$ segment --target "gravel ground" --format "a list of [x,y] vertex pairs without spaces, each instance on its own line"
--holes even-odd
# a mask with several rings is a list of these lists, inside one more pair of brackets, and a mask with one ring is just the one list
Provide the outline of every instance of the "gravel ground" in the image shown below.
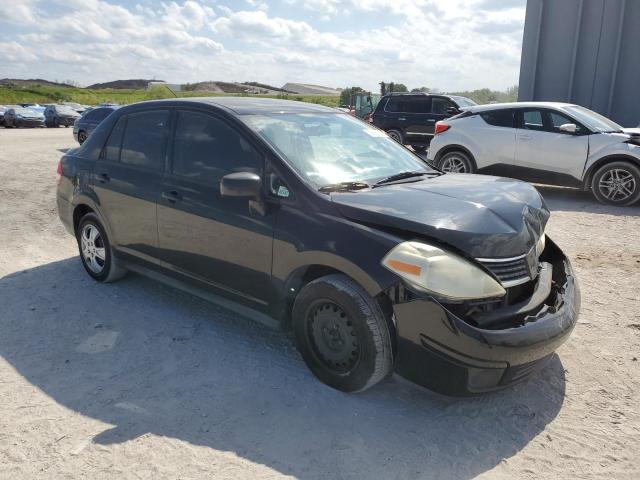
[[548,232],[569,254],[578,274],[583,294],[582,314],[574,334],[540,374],[508,390],[471,399],[442,398],[394,376],[361,395],[345,395],[323,386],[309,374],[287,334],[272,331],[221,308],[134,274],[112,285],[100,285],[90,280],[81,267],[74,241],[59,224],[54,202],[57,161],[64,149],[74,146],[70,129],[1,130],[0,135],[0,474],[0,478],[250,478],[357,479],[579,478],[640,479],[640,300],[640,208],[614,208],[598,205],[588,194],[562,189],[540,188],[553,212]]

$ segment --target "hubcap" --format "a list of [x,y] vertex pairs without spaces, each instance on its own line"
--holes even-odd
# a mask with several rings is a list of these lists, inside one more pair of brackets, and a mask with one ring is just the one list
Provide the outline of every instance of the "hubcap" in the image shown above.
[[441,170],[446,172],[457,173],[467,173],[467,168],[466,164],[463,159],[457,156],[450,156],[445,159],[442,163]]
[[79,143],[83,143],[86,139],[86,134],[83,132],[82,131],[79,135]]
[[83,258],[88,268],[93,272],[97,274],[101,273],[105,266],[105,250],[104,243],[99,231],[95,225],[87,224],[83,228],[81,234],[81,249]]
[[328,301],[323,301],[310,311],[310,334],[314,351],[319,359],[326,367],[339,373],[345,373],[349,371],[357,364],[360,354],[360,347],[353,324],[345,312],[335,303]]
[[606,198],[612,201],[624,201],[631,197],[636,191],[637,186],[636,181],[632,174],[628,171],[623,169],[611,169],[605,173],[600,179],[598,187],[601,194]]

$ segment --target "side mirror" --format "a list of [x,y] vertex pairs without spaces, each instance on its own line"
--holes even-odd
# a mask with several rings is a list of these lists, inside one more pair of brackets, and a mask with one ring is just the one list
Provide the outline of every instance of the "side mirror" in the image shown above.
[[579,130],[578,129],[577,125],[572,123],[568,123],[560,126],[558,130],[569,133],[575,133]]
[[446,109],[446,113],[451,116],[456,115],[460,113],[460,111],[458,108],[451,106]]
[[262,180],[260,176],[251,172],[234,172],[226,175],[222,177],[220,185],[220,194],[224,197],[239,197],[254,200],[259,198],[262,190]]

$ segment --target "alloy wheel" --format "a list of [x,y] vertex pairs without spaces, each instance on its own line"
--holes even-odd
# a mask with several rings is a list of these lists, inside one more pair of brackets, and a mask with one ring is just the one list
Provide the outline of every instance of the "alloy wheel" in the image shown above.
[[456,173],[468,173],[468,168],[466,163],[461,157],[455,156],[448,156],[442,163],[440,169],[445,172]]
[[97,227],[92,224],[85,224],[81,233],[81,249],[83,258],[88,268],[94,273],[99,274],[104,270],[106,261],[106,255],[104,242]]
[[632,173],[624,169],[616,168],[604,173],[600,179],[598,185],[599,192],[607,199],[616,202],[622,202],[628,199],[635,194],[638,187],[635,179]]

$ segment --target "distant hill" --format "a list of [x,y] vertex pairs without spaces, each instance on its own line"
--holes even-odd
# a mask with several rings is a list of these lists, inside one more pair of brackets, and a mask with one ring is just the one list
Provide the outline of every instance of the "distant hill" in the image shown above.
[[311,95],[318,95],[339,96],[341,91],[340,89],[310,84],[291,83],[287,83],[281,88],[283,89],[294,92],[298,94]]
[[153,81],[162,82],[162,80],[130,79],[126,80],[117,80],[109,82],[102,83],[98,83],[85,87],[88,89],[141,89],[147,88],[148,84]]
[[75,86],[66,83],[62,83],[50,81],[42,79],[17,79],[5,78],[0,80],[0,85],[7,86],[27,86],[35,84],[44,86],[53,87],[73,87]]
[[223,93],[236,94],[241,94],[245,93],[250,94],[267,94],[294,93],[280,88],[256,82],[247,82],[241,83],[217,81],[203,81],[205,82],[189,83],[183,85],[183,89],[186,91]]

